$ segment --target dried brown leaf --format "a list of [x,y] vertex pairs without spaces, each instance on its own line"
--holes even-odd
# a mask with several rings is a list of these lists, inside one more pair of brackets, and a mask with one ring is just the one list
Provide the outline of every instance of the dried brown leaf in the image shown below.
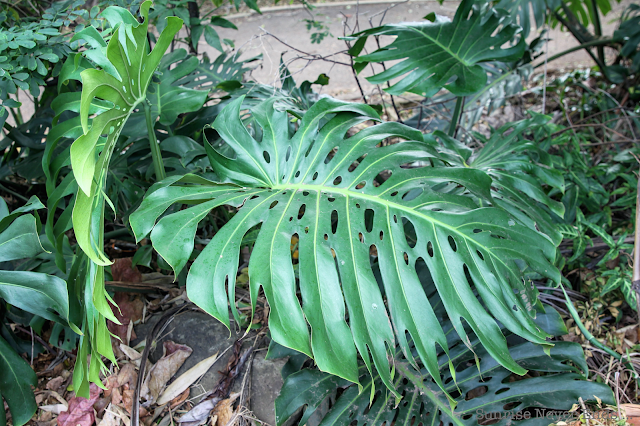
[[141,397],[148,402],[155,402],[167,383],[176,373],[185,361],[192,353],[192,349],[185,345],[177,344],[171,341],[166,341],[164,344],[164,350],[165,354],[150,370],[141,390]]

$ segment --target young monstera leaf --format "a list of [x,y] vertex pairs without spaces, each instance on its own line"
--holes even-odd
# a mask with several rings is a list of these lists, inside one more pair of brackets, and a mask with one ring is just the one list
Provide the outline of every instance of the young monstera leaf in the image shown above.
[[[426,262],[455,328],[464,342],[469,342],[462,319],[470,326],[489,353],[504,366],[522,375],[526,370],[512,360],[496,319],[517,334],[542,345],[547,335],[534,324],[530,315],[536,300],[535,289],[522,281],[522,268],[535,271],[558,282],[560,276],[552,264],[556,248],[548,237],[513,220],[503,209],[477,206],[491,204],[490,179],[484,172],[464,167],[430,166],[432,157],[420,132],[398,123],[381,123],[348,136],[352,128],[368,120],[379,121],[378,115],[367,105],[347,103],[333,99],[321,99],[306,112],[292,137],[288,113],[273,109],[274,99],[252,108],[254,137],[243,124],[240,114],[242,97],[227,105],[212,125],[234,155],[225,156],[206,144],[213,169],[226,184],[210,182],[196,176],[173,177],[157,184],[129,220],[138,241],[150,232],[154,248],[178,273],[186,264],[192,252],[198,223],[216,206],[229,205],[240,208],[233,218],[220,229],[191,266],[186,282],[190,300],[229,326],[229,301],[236,316],[234,285],[243,235],[261,225],[249,264],[250,292],[254,307],[259,288],[263,289],[271,308],[269,322],[271,335],[278,343],[313,357],[320,369],[358,383],[357,350],[370,372],[374,363],[383,383],[393,390],[389,348],[394,348],[396,338],[407,357],[415,363],[408,346],[407,333],[412,337],[420,359],[441,387],[435,347],[447,348],[446,338],[416,272],[416,263]],[[384,301],[370,264],[370,253],[379,255],[379,269],[388,302]],[[298,281],[290,248],[293,235],[299,237]],[[197,204],[191,207],[155,220],[173,203]],[[472,284],[482,297],[484,306],[476,299]],[[295,293],[298,285],[302,296],[302,307]],[[387,144],[389,138],[406,142]]]
[[[296,424],[303,425],[313,414],[316,423],[325,426],[375,426],[385,424],[407,425],[416,424],[448,424],[458,426],[474,426],[486,422],[500,426],[515,424],[526,426],[542,426],[561,419],[580,397],[593,401],[596,397],[606,404],[614,404],[613,393],[605,384],[586,381],[588,369],[582,348],[578,343],[558,341],[547,356],[539,346],[513,338],[509,346],[510,354],[518,364],[532,371],[531,377],[520,380],[512,380],[512,373],[498,364],[481,346],[476,338],[472,336],[471,349],[455,338],[455,333],[448,333],[451,361],[455,366],[455,378],[447,367],[448,357],[442,354],[439,361],[448,393],[455,395],[456,410],[452,411],[449,404],[426,371],[414,371],[400,356],[398,362],[398,376],[395,381],[404,398],[398,407],[389,393],[377,391],[370,402],[369,390],[379,378],[370,379],[363,373],[362,381],[366,389],[363,393],[355,386],[347,387],[336,399],[336,391],[349,385],[333,376],[314,369],[304,369],[287,377],[276,403],[276,425],[282,425],[300,409],[304,409],[302,420]],[[546,307],[546,312],[535,321],[550,334],[567,334],[562,318],[551,307]],[[335,398],[330,408],[321,408],[326,399]],[[445,328],[451,330],[451,324],[444,320]]]
[[[139,8],[145,22],[139,23],[128,10],[113,6],[106,9],[102,14],[115,30],[107,45],[92,26],[93,31],[79,33],[75,38],[85,38],[95,49],[89,51],[98,53],[87,56],[97,62],[103,69],[88,69],[81,72],[83,86],[80,109],[80,117],[84,133],[71,145],[70,156],[74,175],[79,187],[73,214],[73,226],[78,243],[84,252],[98,265],[107,265],[111,263],[103,251],[101,238],[103,215],[104,193],[103,187],[114,146],[127,119],[145,100],[153,74],[174,37],[182,26],[182,20],[171,16],[151,53],[147,39],[148,17],[151,1],[145,1]],[[89,127],[89,115],[94,98],[110,102],[114,106],[93,119]]]
[[[81,286],[84,299],[84,317],[77,362],[74,371],[74,386],[78,395],[89,397],[89,380],[101,385],[99,372],[105,368],[101,358],[103,356],[115,362],[105,318],[119,323],[112,311],[104,284],[104,266],[111,263],[103,250],[104,242],[104,215],[105,203],[111,203],[105,195],[104,188],[109,165],[118,137],[130,115],[138,109],[145,109],[156,175],[162,166],[159,150],[154,136],[150,108],[147,103],[147,90],[152,78],[173,38],[182,26],[182,19],[168,16],[166,25],[151,52],[148,41],[148,18],[151,1],[146,1],[139,7],[143,22],[139,22],[128,10],[116,6],[106,8],[102,14],[113,30],[107,43],[94,27],[88,27],[75,35],[74,39],[84,39],[88,45],[85,56],[102,69],[89,68],[81,71],[82,89],[79,110],[79,115],[82,133],[70,146],[70,159],[74,177],[78,187],[72,214],[72,223],[78,244],[88,259],[78,256],[76,285]],[[58,241],[60,233],[48,225],[48,233],[52,239]],[[61,184],[56,199],[66,195],[65,186]],[[157,111],[162,119],[170,115]],[[65,227],[64,221],[60,221],[59,231]],[[87,363],[87,355],[91,353],[91,362]],[[72,189],[73,183],[65,181]]]
[[487,72],[478,64],[487,61],[506,61],[515,60],[522,56],[525,46],[525,39],[521,37],[515,45],[505,47],[505,44],[512,43],[520,28],[507,20],[502,12],[492,9],[486,10],[472,0],[464,0],[458,9],[452,22],[445,17],[435,16],[432,21],[392,24],[370,29],[354,35],[359,38],[350,53],[354,55],[359,55],[368,36],[397,36],[392,43],[379,49],[373,53],[357,56],[356,63],[380,62],[402,60],[384,71],[366,79],[373,84],[381,84],[396,78],[403,76],[400,80],[385,90],[392,95],[400,95],[405,92],[411,92],[427,97],[431,97],[444,87],[456,96],[463,96],[472,94],[484,87],[487,81]]

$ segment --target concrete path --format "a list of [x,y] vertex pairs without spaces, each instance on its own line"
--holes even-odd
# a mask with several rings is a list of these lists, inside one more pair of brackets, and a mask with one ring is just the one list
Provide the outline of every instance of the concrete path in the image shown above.
[[[331,78],[328,87],[313,86],[317,90],[344,99],[354,100],[360,98],[353,74],[347,66],[319,60],[294,59],[304,55],[295,49],[314,55],[325,56],[346,50],[345,43],[337,38],[343,35],[345,22],[352,30],[358,21],[360,30],[370,28],[370,19],[376,27],[384,16],[384,23],[394,23],[420,20],[430,12],[453,17],[458,4],[456,1],[446,1],[441,5],[436,1],[411,0],[403,3],[379,2],[324,3],[314,10],[315,19],[325,22],[333,36],[325,38],[320,44],[312,44],[304,19],[311,18],[309,12],[301,8],[266,8],[262,16],[256,13],[231,15],[230,19],[237,25],[238,31],[227,29],[219,30],[220,37],[235,40],[235,46],[243,50],[243,58],[263,53],[264,60],[261,67],[251,74],[260,83],[273,84],[277,79],[280,56],[284,53],[284,59],[297,82],[306,80],[313,81],[323,72]],[[583,51],[579,51],[549,64],[549,69],[567,69],[592,65],[590,57]],[[548,50],[549,56],[577,45],[573,37],[568,33],[551,29]],[[617,25],[617,18],[631,1],[625,0],[620,3],[614,3],[614,9],[603,21],[603,34],[611,34]],[[200,52],[207,52],[211,57],[218,54],[202,40],[199,47]],[[343,53],[329,58],[334,61],[348,63],[350,58]],[[361,84],[367,93],[371,93],[374,87],[360,77]],[[375,46],[371,40],[367,46],[369,51],[373,51]],[[371,75],[371,69],[366,69],[361,75]],[[347,34],[353,32],[347,29]],[[536,38],[534,33],[530,38]]]

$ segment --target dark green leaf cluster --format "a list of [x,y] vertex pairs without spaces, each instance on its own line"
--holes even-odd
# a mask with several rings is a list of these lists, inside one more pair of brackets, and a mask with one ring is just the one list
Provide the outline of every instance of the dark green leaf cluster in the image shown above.
[[[510,353],[519,365],[529,370],[529,375],[522,379],[515,377],[488,355],[475,336],[471,335],[470,345],[466,345],[453,334],[451,323],[443,319],[449,346],[449,357],[440,353],[439,366],[448,393],[455,396],[455,412],[424,369],[416,370],[399,357],[397,361],[397,377],[393,380],[403,398],[399,405],[390,393],[380,390],[380,379],[363,376],[363,390],[331,375],[309,368],[296,372],[287,371],[282,391],[276,401],[276,421],[279,426],[291,419],[300,408],[304,410],[298,425],[309,424],[327,426],[397,424],[436,424],[441,422],[458,426],[470,426],[489,421],[500,426],[516,423],[524,426],[545,425],[550,422],[568,419],[571,414],[566,413],[580,396],[592,401],[596,398],[607,404],[616,404],[611,390],[605,385],[585,381],[588,370],[581,346],[573,342],[556,341],[549,354],[545,354],[540,347],[511,335],[508,339]],[[536,324],[555,337],[567,333],[564,323],[556,311],[546,305],[545,311],[536,317]],[[454,369],[447,368],[450,360]]]

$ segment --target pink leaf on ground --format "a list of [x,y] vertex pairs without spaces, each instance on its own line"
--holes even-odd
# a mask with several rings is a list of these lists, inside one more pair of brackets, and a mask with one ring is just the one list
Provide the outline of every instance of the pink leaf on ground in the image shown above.
[[57,426],[90,426],[94,423],[95,419],[93,407],[94,403],[96,402],[102,391],[100,388],[93,383],[91,383],[90,390],[90,399],[74,396],[69,402],[68,409],[66,412],[62,412],[57,418]]

